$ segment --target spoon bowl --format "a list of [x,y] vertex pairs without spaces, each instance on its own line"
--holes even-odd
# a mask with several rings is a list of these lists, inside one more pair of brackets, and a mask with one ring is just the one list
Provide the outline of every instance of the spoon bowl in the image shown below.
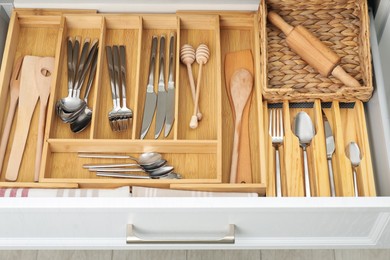
[[357,181],[357,175],[356,168],[359,166],[362,159],[362,157],[358,144],[354,142],[350,142],[347,146],[345,152],[347,157],[350,159],[353,171],[353,177],[354,191],[355,197],[358,197],[359,195]]
[[300,145],[303,149],[304,165],[304,173],[305,195],[307,197],[311,197],[310,181],[307,154],[306,148],[309,145],[315,134],[314,126],[310,117],[306,112],[300,111],[296,116],[294,120],[294,134],[298,137]]
[[87,106],[86,106],[83,111],[79,114],[75,121],[73,121],[70,125],[71,132],[78,133],[82,131],[90,124],[92,117],[92,110]]

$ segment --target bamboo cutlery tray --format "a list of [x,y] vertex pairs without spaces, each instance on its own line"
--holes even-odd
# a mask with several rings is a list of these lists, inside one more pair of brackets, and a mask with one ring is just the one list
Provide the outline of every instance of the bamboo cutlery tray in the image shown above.
[[[255,192],[261,195],[274,196],[274,155],[268,132],[268,103],[261,98],[266,78],[264,49],[259,36],[264,29],[257,13],[247,12],[179,12],[175,14],[65,14],[61,12],[38,12],[26,10],[15,10],[10,25],[0,78],[0,102],[2,111],[6,111],[8,106],[8,87],[13,65],[17,58],[23,55],[48,56],[55,57],[55,68],[48,107],[41,169],[38,183],[33,182],[33,174],[38,118],[38,108],[34,113],[18,180],[14,182],[6,182],[4,178],[15,126],[14,120],[0,179],[0,186],[19,187],[98,187],[111,188],[127,185],[138,185],[179,189],[216,191]],[[249,117],[250,157],[253,183],[229,183],[234,126],[232,112],[225,86],[224,63],[226,54],[249,49],[252,53],[254,68],[254,82]],[[145,139],[140,139],[140,135],[148,75],[151,40],[153,35],[169,37],[171,33],[176,33],[175,114],[175,120],[169,136],[154,140],[154,118]],[[67,95],[67,76],[66,41],[69,36],[97,38],[99,42],[97,73],[88,102],[93,111],[91,125],[80,133],[75,134],[55,114],[55,101]],[[364,196],[374,196],[375,192],[368,140],[362,103],[356,101],[352,109],[342,109],[337,101],[323,109],[335,130],[336,150],[333,162],[338,196],[350,196],[352,188],[350,163],[341,149],[351,138],[358,143],[364,156],[359,171],[359,186]],[[159,152],[184,178],[177,180],[142,180],[99,177],[81,167],[86,163],[111,163],[115,160],[86,159],[77,157],[77,152],[110,153],[127,154],[135,156],[148,151]],[[112,103],[105,51],[106,45],[125,45],[127,58],[127,104],[134,112],[132,127],[123,132],[112,132],[108,120],[108,113],[112,108]],[[283,196],[303,196],[302,170],[299,143],[288,127],[298,108],[290,108],[288,101],[284,101],[283,108],[286,131],[285,140],[281,149]],[[187,42],[195,47],[202,43],[207,43],[211,53],[209,61],[204,65],[199,105],[204,117],[196,130],[189,127],[193,106],[186,68],[180,61],[180,47]],[[321,127],[321,103],[317,99],[311,108],[305,108],[315,123],[316,135],[308,151],[311,171],[316,177],[313,181],[314,196],[329,196],[329,187],[323,129]],[[196,80],[198,67],[195,61],[192,67]],[[3,128],[5,119],[4,113],[0,117]],[[156,84],[158,78],[156,69]]]

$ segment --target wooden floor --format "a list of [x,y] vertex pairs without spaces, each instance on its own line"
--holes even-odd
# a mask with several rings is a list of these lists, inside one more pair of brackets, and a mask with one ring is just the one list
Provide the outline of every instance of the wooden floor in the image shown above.
[[69,250],[65,251],[0,251],[0,260],[60,260],[64,259],[69,260],[152,260],[216,260],[220,259],[227,260],[316,260],[390,260],[390,250],[260,250],[219,250],[213,251],[209,250],[155,251],[113,251],[109,250],[105,251],[76,251]]

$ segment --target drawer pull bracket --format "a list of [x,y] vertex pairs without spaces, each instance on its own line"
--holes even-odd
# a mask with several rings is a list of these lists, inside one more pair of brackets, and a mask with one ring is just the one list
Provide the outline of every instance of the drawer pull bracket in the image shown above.
[[235,224],[230,224],[228,233],[224,237],[215,239],[192,239],[188,240],[184,239],[144,239],[137,236],[134,232],[134,228],[133,224],[127,224],[127,233],[126,240],[127,244],[153,244],[151,243],[160,244],[235,244]]

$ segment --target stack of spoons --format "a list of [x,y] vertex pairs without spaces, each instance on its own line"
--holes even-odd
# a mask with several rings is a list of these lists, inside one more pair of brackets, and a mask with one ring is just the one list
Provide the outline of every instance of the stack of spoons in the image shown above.
[[[158,153],[154,152],[148,152],[141,154],[139,158],[127,155],[98,154],[79,153],[78,156],[81,158],[88,158],[111,159],[129,159],[137,163],[126,163],[104,164],[84,164],[83,168],[87,169],[92,172],[96,172],[96,176],[111,177],[123,178],[144,179],[181,179],[181,175],[173,172],[174,168],[173,166],[167,165],[167,160],[163,159],[162,155]],[[143,175],[128,174],[130,173],[139,172],[143,173]]]
[[[70,123],[71,132],[79,132],[85,129],[90,123],[92,116],[92,110],[87,105],[88,95],[89,95],[96,72],[98,47],[98,41],[96,38],[91,44],[90,38],[86,38],[82,47],[80,59],[79,56],[81,38],[78,35],[73,42],[73,37],[69,37],[67,41],[67,57],[68,79],[68,96],[57,101],[56,106],[56,113],[64,123]],[[90,69],[89,77],[86,90],[84,95],[84,99],[80,99],[80,93],[89,69]]]

